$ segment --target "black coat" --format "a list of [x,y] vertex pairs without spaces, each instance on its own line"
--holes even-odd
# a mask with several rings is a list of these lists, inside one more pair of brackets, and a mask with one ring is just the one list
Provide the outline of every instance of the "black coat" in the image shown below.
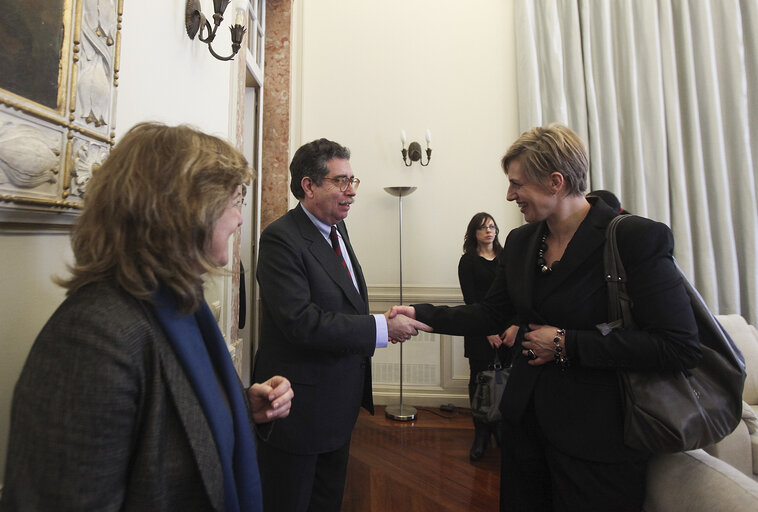
[[[616,369],[661,370],[693,367],[700,357],[694,316],[679,273],[672,262],[673,238],[669,227],[639,216],[620,224],[617,235],[619,248],[628,277],[628,291],[634,303],[633,315],[639,330],[615,331],[604,337],[595,326],[607,321],[607,291],[602,260],[606,227],[615,213],[601,201],[593,201],[592,207],[567,247],[560,262],[548,277],[538,276],[536,258],[544,223],[527,224],[511,231],[507,238],[493,285],[483,303],[452,308],[416,305],[417,319],[432,325],[436,332],[461,335],[500,332],[514,321],[521,326],[515,347],[513,369],[501,403],[504,418],[517,423],[531,399],[541,427],[552,444],[570,455],[587,459],[611,462],[639,455],[624,445],[621,396]],[[571,366],[565,371],[553,363],[537,366],[529,365],[520,348],[524,330],[529,323],[555,326],[567,329],[566,344]]]
[[202,406],[184,369],[151,309],[143,302],[110,283],[100,282],[85,286],[68,296],[49,320],[34,343],[15,389],[11,418],[10,439],[1,510],[224,511],[224,497],[222,471],[218,451]]

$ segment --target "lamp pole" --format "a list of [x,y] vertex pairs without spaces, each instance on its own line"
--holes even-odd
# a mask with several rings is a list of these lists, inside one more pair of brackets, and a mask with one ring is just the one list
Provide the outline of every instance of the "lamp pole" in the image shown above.
[[[406,186],[396,186],[392,187],[385,187],[384,190],[391,195],[398,197],[399,217],[399,286],[400,304],[403,305],[403,235],[402,228],[403,224],[402,201],[402,197],[409,195],[416,190],[416,187]],[[386,407],[385,414],[388,418],[399,421],[410,421],[415,420],[417,416],[417,409],[403,404],[403,347],[404,343],[400,343],[400,363],[399,404]]]

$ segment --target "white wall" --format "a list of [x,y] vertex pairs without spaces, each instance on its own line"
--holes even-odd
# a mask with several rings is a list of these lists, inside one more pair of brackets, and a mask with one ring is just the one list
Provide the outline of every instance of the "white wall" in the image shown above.
[[[232,64],[216,60],[209,53],[206,45],[187,37],[184,20],[185,0],[125,0],[124,5],[121,68],[118,93],[117,138],[137,122],[153,120],[171,124],[188,123],[212,134],[225,138],[231,133],[229,111]],[[214,48],[221,56],[230,53],[229,31],[225,24],[219,29]],[[205,16],[213,13],[211,0],[202,0]]]
[[34,338],[64,296],[64,290],[54,285],[50,279],[52,275],[65,275],[65,261],[71,261],[68,232],[49,232],[44,234],[25,232],[0,232],[0,281],[2,285],[0,289],[0,485],[4,479],[5,460],[6,456],[10,405],[13,389]]
[[[458,286],[457,269],[465,229],[473,213],[486,210],[494,216],[504,234],[522,222],[516,207],[505,202],[507,182],[498,162],[511,142],[518,136],[513,15],[511,0],[478,0],[468,3],[452,0],[386,0],[381,2],[348,0],[311,0],[299,2],[302,31],[295,70],[302,92],[295,100],[293,142],[294,147],[322,136],[339,142],[351,148],[353,170],[362,183],[346,224],[370,286],[398,284],[398,203],[382,189],[394,185],[415,185],[419,189],[403,200],[404,232],[404,286]],[[416,140],[425,148],[424,135],[427,128],[433,133],[431,165],[405,167],[401,158],[400,130],[405,128],[409,141]]]
[[[125,0],[124,7],[116,127],[116,139],[136,122],[154,119],[169,124],[188,123],[221,137],[230,138],[230,100],[232,64],[218,61],[209,54],[206,46],[187,38],[184,23],[185,0]],[[0,230],[0,356],[0,483],[4,478],[10,404],[13,389],[31,344],[45,322],[63,298],[65,292],[51,282],[50,275],[66,275],[65,262],[71,261],[68,232]],[[219,31],[217,53],[228,54],[228,29],[223,25]],[[204,11],[212,13],[212,3],[204,1]]]
[[[523,222],[517,209],[506,201],[507,180],[498,162],[519,133],[516,84],[516,59],[512,0],[476,0],[470,3],[451,0],[304,0],[296,3],[293,76],[292,149],[321,136],[335,140],[352,149],[351,165],[362,182],[347,222],[352,241],[366,275],[374,311],[381,311],[398,301],[398,200],[382,190],[389,185],[417,185],[415,193],[403,199],[403,301],[455,302],[460,295],[456,271],[466,226],[474,213],[487,210],[501,226],[501,243],[509,230]],[[424,335],[404,345],[405,396],[409,404],[431,406],[443,403],[467,404],[468,365],[463,355],[463,338]],[[398,344],[376,352],[373,360],[375,401],[379,404],[397,403]],[[432,130],[432,159],[430,165],[405,167],[401,158],[400,130],[425,147],[425,129]]]

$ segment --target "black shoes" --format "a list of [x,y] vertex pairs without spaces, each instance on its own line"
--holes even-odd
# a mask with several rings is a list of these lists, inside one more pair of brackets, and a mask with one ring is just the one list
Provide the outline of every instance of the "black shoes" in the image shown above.
[[496,445],[497,447],[501,447],[502,445],[502,431],[500,422],[496,422],[498,423],[491,424],[491,432],[494,436]]
[[498,422],[489,424],[485,424],[475,421],[475,438],[470,451],[470,461],[479,461],[483,456],[485,451],[488,446],[491,435],[494,435],[496,447],[502,446],[502,439],[501,424]]
[[483,429],[477,425],[475,432],[475,438],[470,451],[470,461],[477,461],[482,458],[487,447],[489,439],[489,429],[485,427]]

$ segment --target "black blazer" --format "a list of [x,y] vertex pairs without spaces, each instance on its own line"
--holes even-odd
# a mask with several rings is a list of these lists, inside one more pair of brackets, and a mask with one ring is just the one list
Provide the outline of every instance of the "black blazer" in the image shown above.
[[[435,331],[460,335],[500,332],[513,322],[521,326],[514,350],[513,369],[501,403],[503,416],[517,423],[531,400],[539,422],[549,441],[561,450],[581,458],[610,462],[639,455],[623,445],[622,403],[616,373],[617,368],[661,371],[695,366],[700,356],[696,326],[690,302],[672,258],[673,237],[667,225],[637,216],[619,225],[617,236],[620,253],[628,276],[628,290],[634,303],[633,315],[639,330],[617,330],[604,337],[595,326],[607,321],[607,293],[602,259],[607,225],[615,213],[604,202],[593,200],[591,209],[567,247],[563,257],[548,277],[539,277],[536,269],[537,249],[544,226],[542,222],[527,224],[511,231],[507,238],[493,285],[482,303],[454,308],[416,305],[417,318],[433,326]],[[523,334],[529,323],[551,325],[567,329],[566,342],[571,367],[564,371],[552,363],[532,367],[520,353]],[[546,279],[543,285],[535,287],[536,279]]]
[[370,357],[374,354],[376,332],[375,319],[369,313],[366,284],[356,256],[352,249],[344,221],[337,226],[344,239],[360,290],[356,289],[348,273],[338,260],[331,246],[298,205],[266,228],[261,236],[257,276],[261,291],[262,305],[261,341],[254,362],[254,381],[260,382],[275,375],[283,375],[291,381],[295,395],[289,417],[276,421],[266,442],[291,453],[308,454],[321,453],[343,447],[348,441],[361,405],[373,413],[371,370]]

